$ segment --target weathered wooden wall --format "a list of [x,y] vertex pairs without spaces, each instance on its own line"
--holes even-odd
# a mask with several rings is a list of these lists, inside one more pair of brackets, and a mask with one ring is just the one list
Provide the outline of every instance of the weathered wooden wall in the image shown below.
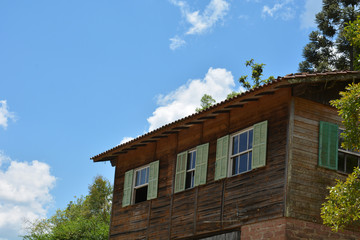
[[[125,154],[119,155],[116,165],[115,181],[111,230],[111,239],[167,239],[200,238],[233,230],[240,229],[241,225],[284,216],[285,202],[285,177],[286,169],[285,164],[287,153],[287,138],[291,93],[290,89],[279,89],[275,94],[261,97],[258,101],[246,103],[243,108],[236,108],[227,113],[220,114],[214,119],[210,119],[201,124],[192,125],[189,129],[185,129],[140,148]],[[216,146],[217,138],[244,129],[264,120],[268,120],[267,162],[265,167],[261,168],[236,176],[214,181]],[[173,194],[174,173],[177,153],[187,150],[207,142],[209,143],[209,156],[208,163],[207,184]],[[160,160],[158,198],[122,208],[122,197],[124,174],[127,170],[139,167],[156,160]]]
[[325,197],[328,193],[327,187],[335,184],[334,178],[345,178],[344,174],[318,166],[318,161],[319,121],[325,121],[340,124],[341,120],[337,113],[336,109],[325,105],[301,98],[295,97],[293,101],[293,109],[290,114],[290,138],[288,173],[287,197],[286,210],[286,216],[314,222],[322,223],[320,216],[321,203],[325,202]]

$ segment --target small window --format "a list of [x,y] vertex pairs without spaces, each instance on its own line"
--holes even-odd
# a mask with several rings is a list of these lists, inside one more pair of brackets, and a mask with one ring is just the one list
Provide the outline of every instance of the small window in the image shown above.
[[253,130],[252,128],[244,131],[239,132],[231,136],[230,153],[230,171],[232,176],[240,174],[251,170],[252,168],[252,152],[253,134]]
[[176,167],[175,171],[174,192],[175,193],[201,185],[206,183],[207,171],[208,153],[209,147],[209,143],[204,143],[206,144],[199,145],[195,148],[177,154]]
[[360,153],[346,149],[342,148],[341,144],[345,140],[341,137],[341,133],[345,130],[339,129],[338,134],[339,141],[338,152],[338,171],[340,171],[346,173],[352,173],[355,167],[359,167],[360,165]]
[[140,169],[136,170],[135,171],[135,181],[133,194],[134,203],[137,203],[142,202],[147,200],[148,187],[149,179],[149,166],[147,166]]
[[185,189],[192,188],[194,187],[195,172],[196,156],[196,150],[194,149],[195,150],[190,150],[188,153],[187,159],[186,176]]

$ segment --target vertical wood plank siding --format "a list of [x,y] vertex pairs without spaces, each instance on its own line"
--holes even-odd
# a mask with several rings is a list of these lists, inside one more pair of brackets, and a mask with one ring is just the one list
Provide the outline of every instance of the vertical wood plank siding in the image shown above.
[[[291,95],[290,89],[280,89],[273,95],[265,96],[254,102],[246,103],[243,108],[233,108],[230,113],[219,114],[215,119],[210,119],[201,124],[194,125],[187,129],[182,130],[177,134],[172,134],[146,147],[142,147],[127,154],[119,155],[116,168],[112,222],[110,234],[110,239],[170,239],[180,239],[206,237],[212,234],[232,231],[240,228],[243,224],[251,223],[283,216],[284,210],[286,142],[289,111],[289,106]],[[216,143],[218,138],[252,126],[257,123],[268,119],[268,136],[266,166],[248,172],[243,174],[214,181],[216,153]],[[209,143],[209,152],[206,184],[172,194],[176,158],[178,153],[185,151],[204,143]],[[125,207],[121,207],[125,172],[156,160],[160,160],[158,198]],[[171,205],[171,196],[173,200]]]
[[327,186],[331,186],[335,184],[334,178],[345,179],[344,175],[340,174],[335,171],[324,168],[318,166],[319,128],[319,122],[323,121],[340,124],[341,120],[335,109],[318,103],[300,98],[294,98],[294,120],[292,140],[292,151],[289,164],[290,168],[287,192],[287,205],[286,216],[297,218],[304,220],[321,223],[320,213],[321,203],[325,202],[325,197],[328,193]]

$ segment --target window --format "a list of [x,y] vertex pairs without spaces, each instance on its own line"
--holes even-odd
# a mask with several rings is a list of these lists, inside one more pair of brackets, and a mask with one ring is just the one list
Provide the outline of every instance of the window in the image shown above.
[[159,166],[159,161],[155,161],[147,165],[143,166],[139,168],[130,170],[125,173],[124,180],[124,186],[122,204],[123,207],[133,204],[139,203],[144,201],[153,199],[157,197],[158,184]]
[[182,152],[177,155],[176,170],[174,188],[175,193],[207,183],[206,182],[208,155],[209,143],[206,143],[198,146],[194,149]]
[[345,130],[339,129],[338,132],[339,145],[338,146],[338,171],[344,172],[347,173],[352,173],[354,168],[360,166],[360,153],[346,149],[342,148],[341,145],[343,141],[343,138],[341,137],[341,133]]
[[215,181],[226,177],[240,174],[266,165],[267,134],[268,121],[264,121],[253,125],[253,126],[229,136],[227,135],[217,139],[216,155],[215,170]]
[[149,166],[147,166],[140,169],[136,170],[135,171],[135,184],[133,194],[134,203],[137,203],[142,202],[147,200],[147,195],[149,176]]
[[186,176],[185,185],[185,189],[191,188],[194,187],[195,172],[196,154],[196,150],[191,150],[193,151],[189,151],[187,158]]
[[319,125],[319,166],[320,166],[339,171],[346,173],[351,173],[356,166],[360,166],[360,153],[345,149],[340,146],[343,141],[340,134],[343,130],[339,129],[338,125],[336,124],[321,121]]
[[235,175],[246,172],[252,169],[252,154],[253,132],[253,128],[246,130],[239,133],[237,133],[231,136],[231,141],[230,150],[231,148],[230,157],[230,168],[231,175]]

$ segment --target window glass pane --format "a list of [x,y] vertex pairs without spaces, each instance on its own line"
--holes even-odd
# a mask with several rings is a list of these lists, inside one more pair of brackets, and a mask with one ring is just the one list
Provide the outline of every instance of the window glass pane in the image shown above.
[[233,175],[235,175],[239,173],[239,161],[240,157],[239,156],[234,158],[233,159],[232,174]]
[[141,185],[140,184],[140,173],[138,170],[136,173],[136,182],[135,186]]
[[249,140],[249,145],[248,149],[252,149],[253,135],[253,130],[250,130],[249,133],[249,138],[248,142]]
[[248,155],[247,153],[245,154],[240,155],[240,159],[239,172],[240,173],[248,171]]
[[345,170],[345,154],[341,152],[338,152],[338,170],[344,172]]
[[232,154],[235,154],[239,152],[238,146],[239,142],[238,143],[239,136],[237,135],[238,136],[234,136],[233,139],[233,145]]
[[252,151],[250,151],[249,154],[249,162],[248,167],[249,165],[248,170],[250,170],[252,169]]
[[189,153],[188,152],[187,165],[187,170],[190,170],[195,168],[195,161],[196,155],[196,151],[194,151]]
[[146,170],[146,176],[145,183],[148,183],[149,181],[149,167],[147,167]]
[[239,152],[242,152],[247,150],[247,133],[249,132],[244,132],[246,133],[242,133],[240,136],[240,147]]
[[190,171],[192,172],[187,172],[186,175],[185,189],[191,188],[194,187],[194,171]]
[[355,155],[346,154],[346,173],[352,173],[354,169],[354,167],[357,167],[358,165],[358,157],[354,156]]
[[135,186],[138,186],[148,183],[149,175],[149,167],[145,168],[144,168],[140,170],[136,171],[136,177]]
[[141,172],[140,183],[141,185],[145,183],[146,173],[146,169],[142,169]]
[[196,151],[195,151],[193,152],[192,153],[192,163],[191,168],[194,169],[195,169],[195,165],[196,155]]

